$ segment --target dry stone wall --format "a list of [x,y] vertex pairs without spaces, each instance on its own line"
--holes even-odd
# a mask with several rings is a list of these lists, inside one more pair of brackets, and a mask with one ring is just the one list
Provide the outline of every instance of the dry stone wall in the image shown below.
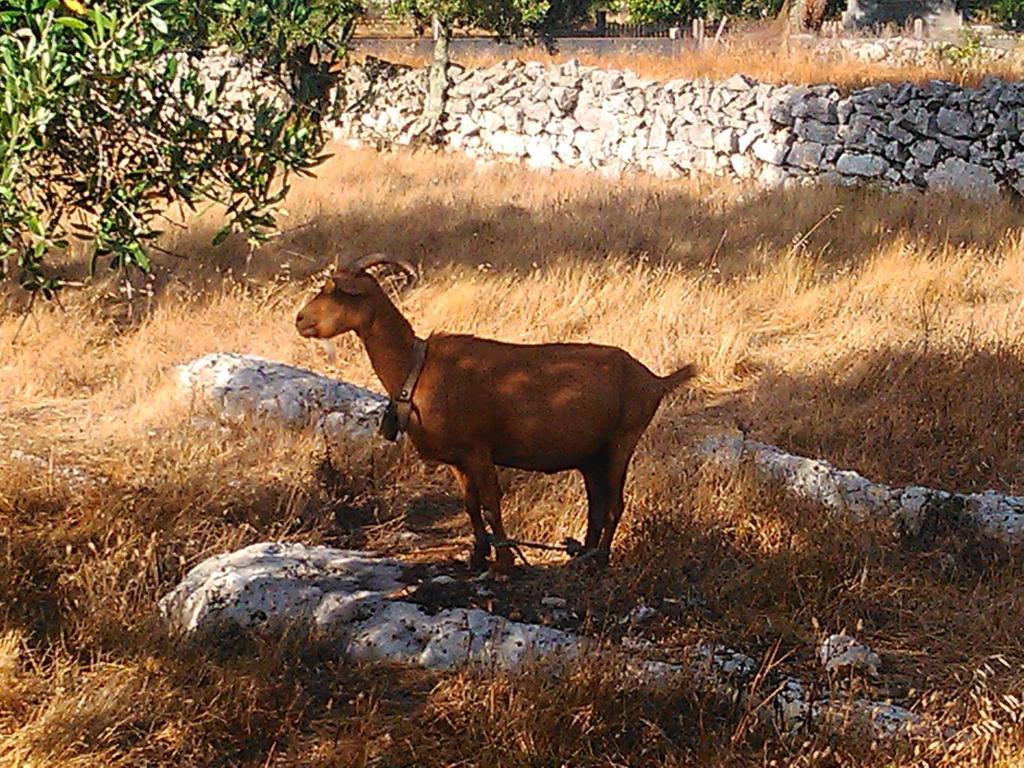
[[818,58],[837,63],[856,61],[867,63],[884,63],[891,66],[920,67],[934,66],[944,61],[951,62],[965,53],[979,63],[989,64],[999,62],[1016,65],[1022,62],[1021,54],[1017,51],[1016,46],[1005,47],[978,37],[978,46],[968,53],[963,42],[935,39],[922,39],[904,35],[897,35],[889,37],[861,37],[855,36],[821,37],[808,35],[790,37],[791,44],[804,46]]
[[[883,84],[846,94],[833,86],[769,85],[738,75],[723,82],[683,80],[655,82],[624,71],[583,67],[576,60],[553,66],[509,60],[485,69],[452,68],[450,95],[442,140],[448,148],[479,157],[520,161],[533,168],[584,168],[614,176],[636,170],[670,178],[699,172],[754,180],[768,187],[822,181],[851,186],[869,182],[892,188],[951,189],[977,197],[1005,190],[1024,191],[1024,108],[1024,84],[990,78],[977,88],[962,88],[947,82]],[[371,59],[346,71],[338,89],[335,137],[383,146],[410,144],[420,130],[427,70],[402,67]]]

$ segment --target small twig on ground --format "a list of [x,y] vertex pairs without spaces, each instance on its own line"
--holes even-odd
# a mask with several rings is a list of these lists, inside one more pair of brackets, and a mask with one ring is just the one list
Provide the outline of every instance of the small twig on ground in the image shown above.
[[318,263],[315,259],[299,252],[288,249],[282,249],[283,253],[302,259],[310,263]]
[[293,233],[298,232],[311,227],[314,225],[315,221],[312,219],[308,221],[289,228],[279,230],[267,236],[268,241],[280,238]]
[[150,247],[154,250],[167,255],[180,259],[184,260],[189,257],[171,250],[167,249],[155,244],[151,244]]
[[713,252],[705,263],[704,268],[705,272],[718,272],[717,259],[718,255],[728,235],[728,229],[724,229],[722,234]]
[[166,215],[167,214],[162,212],[157,215],[169,224],[183,231],[188,231],[189,227],[185,223],[176,220]]
[[823,216],[811,227],[802,235],[798,238],[794,240],[790,250],[790,254],[795,254],[806,245],[813,233],[842,210],[841,206],[837,206]]
[[[60,299],[59,294],[55,292],[52,297],[55,303],[64,315],[67,315],[67,311]],[[63,287],[63,283],[61,283],[61,287]]]
[[123,268],[123,276],[127,305],[127,312],[129,320],[133,318],[133,307],[132,302],[134,294],[134,287],[131,282],[130,276],[127,270]]
[[37,294],[33,292],[30,297],[28,306],[25,310],[21,321],[11,341],[11,346],[15,345],[27,322],[32,313]]

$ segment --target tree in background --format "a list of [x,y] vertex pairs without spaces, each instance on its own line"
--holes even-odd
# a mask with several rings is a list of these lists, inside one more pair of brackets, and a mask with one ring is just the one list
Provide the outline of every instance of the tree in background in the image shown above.
[[[639,22],[666,22],[682,24],[694,18],[717,20],[727,17],[755,19],[784,18],[792,28],[803,30],[818,30],[825,19],[837,16],[846,8],[846,0],[623,0],[621,7],[628,12],[633,20]],[[999,0],[1008,3],[1024,3],[1024,0]]]
[[[156,222],[173,202],[193,206],[202,199],[225,204],[229,222],[216,239],[241,230],[257,240],[274,222],[274,207],[286,195],[290,173],[306,172],[317,163],[325,141],[320,129],[324,92],[309,54],[318,47],[334,47],[350,33],[356,0],[134,0],[6,0],[0,16],[0,274],[14,276],[24,288],[50,298],[61,284],[46,267],[47,258],[66,248],[72,236],[87,242],[94,267],[101,262],[118,269],[149,267],[148,250],[159,235]],[[201,66],[202,51],[214,45],[226,46],[261,72],[242,85],[231,72],[209,74]],[[288,96],[268,92],[264,76],[276,77]]]
[[428,94],[424,110],[425,126],[422,136],[429,141],[435,141],[443,115],[449,82],[447,72],[450,61],[449,45],[454,31],[461,28],[491,32],[503,41],[521,40],[551,42],[551,33],[568,25],[587,15],[594,4],[592,0],[398,0],[389,6],[391,13],[401,16],[435,19],[437,33],[429,76]]
[[997,20],[1001,23],[1013,29],[1020,29],[1024,22],[1024,0],[996,0],[995,2],[983,4],[990,7],[985,9]]
[[783,6],[783,0],[625,0],[624,5],[633,20],[640,22],[664,22],[683,23],[695,18],[719,19],[724,16],[756,18],[773,17],[777,15]]
[[644,23],[668,22],[681,23],[693,18],[703,15],[702,5],[704,0],[625,0],[625,7],[633,21]]

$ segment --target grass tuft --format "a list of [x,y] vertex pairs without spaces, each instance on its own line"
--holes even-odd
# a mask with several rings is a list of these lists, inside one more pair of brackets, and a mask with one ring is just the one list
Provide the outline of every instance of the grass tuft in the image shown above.
[[[189,258],[160,257],[148,295],[126,302],[114,281],[65,294],[64,307],[37,307],[15,345],[10,343],[23,317],[12,293],[0,320],[0,763],[40,766],[209,765],[910,765],[916,755],[934,765],[1009,765],[1021,759],[1019,696],[1024,660],[1021,558],[1009,548],[947,531],[925,550],[903,550],[883,528],[838,519],[757,485],[743,472],[723,476],[699,469],[690,448],[707,433],[738,431],[890,482],[1021,492],[1024,242],[1016,203],[824,188],[760,193],[719,180],[668,182],[635,176],[617,184],[572,172],[544,175],[430,154],[375,154],[338,148],[316,178],[292,189],[283,234],[250,257],[244,243],[208,246],[218,223],[212,211],[167,234],[164,247]],[[294,333],[293,316],[325,266],[377,249],[422,264],[423,284],[396,297],[421,334],[441,329],[515,341],[584,340],[621,345],[660,374],[692,360],[702,368],[694,387],[667,400],[639,446],[627,490],[628,506],[609,571],[593,574],[545,556],[489,599],[493,611],[620,640],[649,640],[670,660],[696,639],[725,640],[809,680],[821,680],[813,646],[826,632],[854,631],[882,654],[884,674],[863,695],[909,701],[971,739],[873,745],[840,724],[800,741],[783,738],[689,684],[669,691],[635,690],[614,667],[586,664],[555,680],[541,668],[516,678],[469,672],[448,676],[344,665],[335,651],[289,638],[263,638],[236,648],[182,647],[162,636],[154,606],[188,569],[207,555],[274,538],[379,550],[458,573],[471,536],[448,472],[418,461],[408,447],[327,446],[310,436],[196,426],[170,384],[175,366],[214,350],[259,354],[379,388],[355,339],[341,339],[335,365]],[[510,534],[546,542],[579,535],[585,523],[580,479],[504,471],[505,513]],[[658,612],[639,627],[623,620],[641,600]],[[553,617],[539,602],[547,594],[567,599],[566,615]],[[71,253],[61,268],[69,278],[81,273],[82,254]],[[480,603],[468,588],[452,598],[460,605]]]

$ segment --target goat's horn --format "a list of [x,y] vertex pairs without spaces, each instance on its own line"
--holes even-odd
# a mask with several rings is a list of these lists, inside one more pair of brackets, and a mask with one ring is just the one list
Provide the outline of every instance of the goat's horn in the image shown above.
[[418,274],[414,266],[408,261],[404,259],[391,257],[380,252],[365,255],[353,261],[344,268],[351,273],[359,273],[371,267],[379,265],[392,265],[397,267],[409,277],[412,285],[418,280]]

